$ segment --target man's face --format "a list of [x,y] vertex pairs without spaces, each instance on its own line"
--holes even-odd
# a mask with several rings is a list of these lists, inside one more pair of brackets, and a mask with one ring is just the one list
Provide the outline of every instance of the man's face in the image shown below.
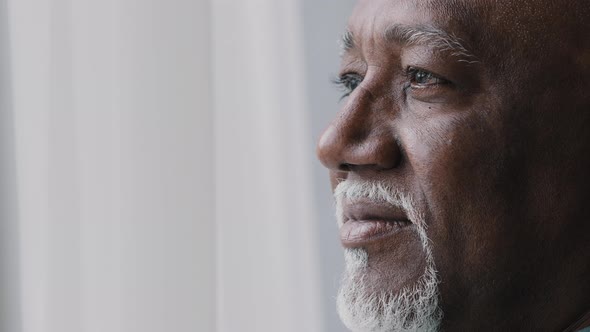
[[[438,284],[428,303],[444,311],[443,329],[452,330],[508,330],[515,326],[559,328],[576,318],[583,299],[569,294],[570,302],[548,311],[548,303],[559,301],[569,290],[573,253],[588,246],[588,205],[590,138],[588,133],[590,102],[589,94],[590,60],[588,29],[590,1],[488,1],[362,0],[354,11],[345,38],[339,83],[345,91],[342,109],[318,142],[318,157],[330,171],[331,182],[336,194],[342,241],[350,262],[344,288],[355,286],[354,292],[343,294],[342,307],[377,294],[375,312],[382,314],[388,303],[401,295],[419,300],[421,294],[411,293],[428,282]],[[411,304],[404,319],[404,325],[421,313]],[[370,328],[379,332],[392,329],[377,322]],[[431,309],[429,319],[437,320],[441,313]],[[435,270],[436,277],[425,279]]]

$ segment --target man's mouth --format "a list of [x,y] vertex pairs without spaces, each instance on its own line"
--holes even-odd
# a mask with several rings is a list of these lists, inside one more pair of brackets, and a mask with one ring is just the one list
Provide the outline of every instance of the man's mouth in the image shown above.
[[342,245],[347,248],[354,248],[364,246],[372,242],[379,241],[394,235],[406,227],[412,224],[403,209],[386,203],[380,203],[369,200],[359,199],[351,200],[345,199],[342,203],[343,219],[343,223],[340,229],[340,233]]

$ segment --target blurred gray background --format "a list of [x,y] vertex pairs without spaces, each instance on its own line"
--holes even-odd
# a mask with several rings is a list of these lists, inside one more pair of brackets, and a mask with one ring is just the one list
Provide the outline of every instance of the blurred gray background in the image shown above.
[[[301,1],[131,0],[0,0],[0,157],[0,332],[120,332],[269,331],[346,332],[336,315],[335,302],[343,261],[327,173],[317,160],[313,162],[313,188],[309,188],[308,164],[315,160],[313,143],[338,111],[340,94],[329,81],[338,73],[340,39],[354,0]],[[265,167],[236,167],[236,160],[246,160]],[[285,178],[285,166],[303,170]]]
[[[339,47],[338,40],[343,32],[355,1],[351,0],[328,0],[322,1],[304,0],[303,9],[307,91],[310,114],[309,118],[312,123],[313,141],[317,142],[318,137],[337,112],[339,107],[340,92],[331,85],[331,80],[338,73],[339,61]],[[343,267],[342,249],[339,242],[338,233],[334,216],[332,197],[330,191],[327,171],[317,160],[313,167],[314,185],[316,196],[315,206],[320,222],[317,226],[320,242],[322,284],[323,296],[323,309],[325,314],[324,331],[331,332],[347,331],[342,324],[337,316],[335,302],[339,280]],[[312,146],[312,153],[316,149]]]

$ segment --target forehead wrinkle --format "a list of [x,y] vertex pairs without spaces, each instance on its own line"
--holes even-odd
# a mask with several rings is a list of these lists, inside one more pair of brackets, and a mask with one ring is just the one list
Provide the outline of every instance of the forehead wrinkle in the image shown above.
[[445,31],[439,28],[431,26],[410,26],[398,24],[393,24],[386,29],[383,36],[386,40],[407,46],[424,45],[428,45],[442,52],[451,52],[451,55],[460,58],[458,62],[477,63],[479,62],[476,56],[465,47],[460,39],[452,34]]

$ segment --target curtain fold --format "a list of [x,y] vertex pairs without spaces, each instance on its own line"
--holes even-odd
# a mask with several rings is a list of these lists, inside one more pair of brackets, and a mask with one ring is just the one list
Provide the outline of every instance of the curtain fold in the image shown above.
[[219,331],[320,331],[321,317],[319,282],[318,242],[315,236],[315,215],[312,207],[313,197],[310,168],[312,155],[311,133],[306,115],[301,8],[298,1],[257,0],[253,1],[213,1],[213,41],[215,113],[217,213],[218,223],[218,317]]
[[0,0],[0,331],[21,331],[21,317],[20,266],[19,238],[20,230],[18,222],[18,197],[17,185],[15,180],[17,175],[16,164],[14,128],[14,117],[12,111],[11,60],[9,51],[10,37],[7,4],[5,0]]
[[[137,0],[8,0],[6,11],[9,36],[2,50],[12,59],[1,91],[10,97],[10,105],[3,101],[3,161],[8,165],[13,151],[17,171],[3,168],[1,177],[14,181],[14,192],[6,185],[1,204],[16,208],[15,214],[5,209],[2,216],[4,246],[15,247],[20,250],[2,250],[2,276],[15,276],[2,284],[5,315],[10,315],[13,322],[2,320],[6,332],[100,332],[215,331],[215,235],[213,166],[212,125],[213,113],[211,106],[208,2]],[[11,313],[21,311],[20,317]]]

